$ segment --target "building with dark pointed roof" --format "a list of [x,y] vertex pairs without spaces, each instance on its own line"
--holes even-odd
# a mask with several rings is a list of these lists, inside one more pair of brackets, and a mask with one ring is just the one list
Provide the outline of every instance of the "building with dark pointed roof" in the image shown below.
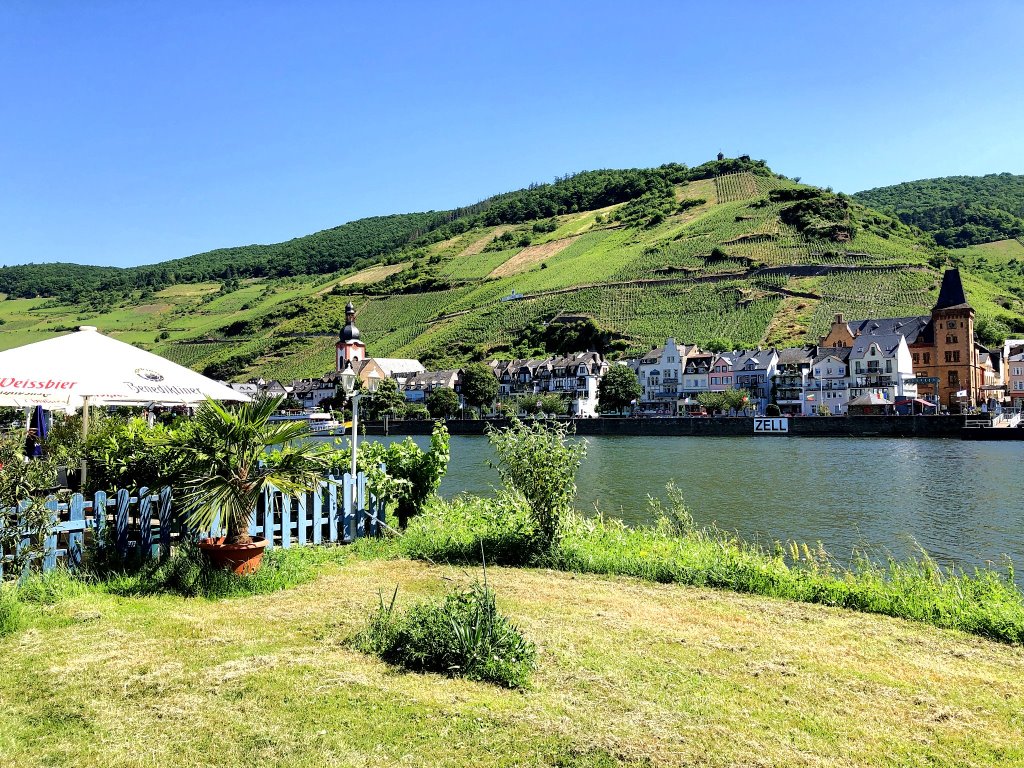
[[921,385],[921,394],[937,394],[940,405],[956,413],[964,407],[977,405],[984,400],[985,368],[981,357],[989,353],[975,338],[974,321],[975,313],[966,296],[958,269],[949,269],[944,273],[938,297],[930,315],[846,321],[841,313],[836,315],[828,334],[820,340],[822,346],[852,347],[858,338],[869,336],[889,337],[903,335],[911,353],[914,375],[919,378],[937,378],[938,384]]

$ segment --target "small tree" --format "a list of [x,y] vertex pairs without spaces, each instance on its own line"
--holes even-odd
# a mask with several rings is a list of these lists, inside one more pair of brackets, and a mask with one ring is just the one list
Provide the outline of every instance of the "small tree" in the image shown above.
[[460,408],[459,396],[453,389],[446,387],[438,387],[427,395],[425,402],[430,414],[434,418],[447,419],[453,418],[458,415]]
[[602,412],[610,412],[615,411],[620,413],[635,400],[641,396],[642,390],[637,374],[630,368],[624,365],[613,365],[605,375],[601,378],[598,389],[599,407]]
[[724,392],[702,392],[697,395],[697,400],[704,408],[710,412],[723,410],[727,407],[726,402],[726,397]]
[[711,340],[705,345],[705,349],[710,352],[717,353],[725,352],[730,350],[734,347],[732,341],[726,338],[718,337]]
[[556,394],[549,394],[541,397],[539,401],[540,410],[549,415],[565,415],[568,411],[568,404],[563,396]]
[[830,411],[828,406],[824,403],[819,403],[816,408],[816,412],[818,416],[828,416],[832,415]]
[[406,401],[403,395],[399,390],[397,382],[389,377],[381,380],[376,391],[367,396],[363,405],[367,419],[379,419],[386,416],[393,418],[397,417],[404,413],[406,406]]
[[586,441],[570,442],[568,425],[539,422],[527,424],[515,419],[507,429],[488,429],[488,438],[498,457],[497,469],[507,487],[522,494],[529,505],[542,547],[547,552],[557,543],[563,518],[570,510],[576,494],[575,477],[586,451]]
[[474,363],[469,365],[463,370],[462,379],[462,394],[465,400],[470,405],[478,408],[491,407],[498,393],[498,382],[493,370],[484,363]]

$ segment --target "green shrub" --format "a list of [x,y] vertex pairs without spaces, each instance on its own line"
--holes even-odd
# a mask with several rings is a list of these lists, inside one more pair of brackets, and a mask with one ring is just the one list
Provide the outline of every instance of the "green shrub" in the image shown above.
[[478,563],[483,552],[488,562],[506,565],[521,565],[533,562],[540,553],[540,541],[527,503],[521,495],[502,491],[494,500],[464,494],[449,501],[434,497],[422,514],[414,518],[396,545],[401,553],[410,558],[436,562],[459,563]]
[[371,615],[367,628],[355,638],[355,644],[361,651],[378,656],[385,661],[418,672],[431,672],[492,683],[511,688],[526,686],[535,661],[535,648],[508,619],[498,611],[494,592],[485,584],[475,583],[467,589],[448,593],[442,601],[417,603],[403,613],[395,608],[396,590],[388,604],[381,595],[379,608]]
[[544,548],[551,548],[556,542],[560,533],[561,520],[570,510],[576,494],[575,476],[586,453],[585,441],[568,442],[569,426],[550,422],[527,424],[514,418],[509,427],[500,430],[488,428],[488,437],[498,456],[497,468],[506,487],[521,494],[529,505],[537,532]]
[[765,411],[765,417],[777,417],[781,416],[781,410],[777,404],[771,403],[766,406]]

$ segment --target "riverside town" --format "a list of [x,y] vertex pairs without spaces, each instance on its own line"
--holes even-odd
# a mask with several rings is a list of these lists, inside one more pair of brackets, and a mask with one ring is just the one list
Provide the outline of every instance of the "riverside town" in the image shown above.
[[393,768],[1024,768],[1024,106],[1023,3],[717,3],[306,3],[0,3],[5,119],[0,121],[0,253],[0,768]]

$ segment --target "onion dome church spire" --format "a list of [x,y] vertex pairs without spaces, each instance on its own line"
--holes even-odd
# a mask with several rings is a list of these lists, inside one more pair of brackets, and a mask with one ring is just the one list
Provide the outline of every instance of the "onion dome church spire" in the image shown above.
[[336,345],[336,371],[342,371],[350,364],[354,365],[358,361],[366,358],[366,346],[361,340],[361,333],[355,324],[355,309],[352,303],[348,302],[345,308],[346,323],[339,333],[339,340]]

